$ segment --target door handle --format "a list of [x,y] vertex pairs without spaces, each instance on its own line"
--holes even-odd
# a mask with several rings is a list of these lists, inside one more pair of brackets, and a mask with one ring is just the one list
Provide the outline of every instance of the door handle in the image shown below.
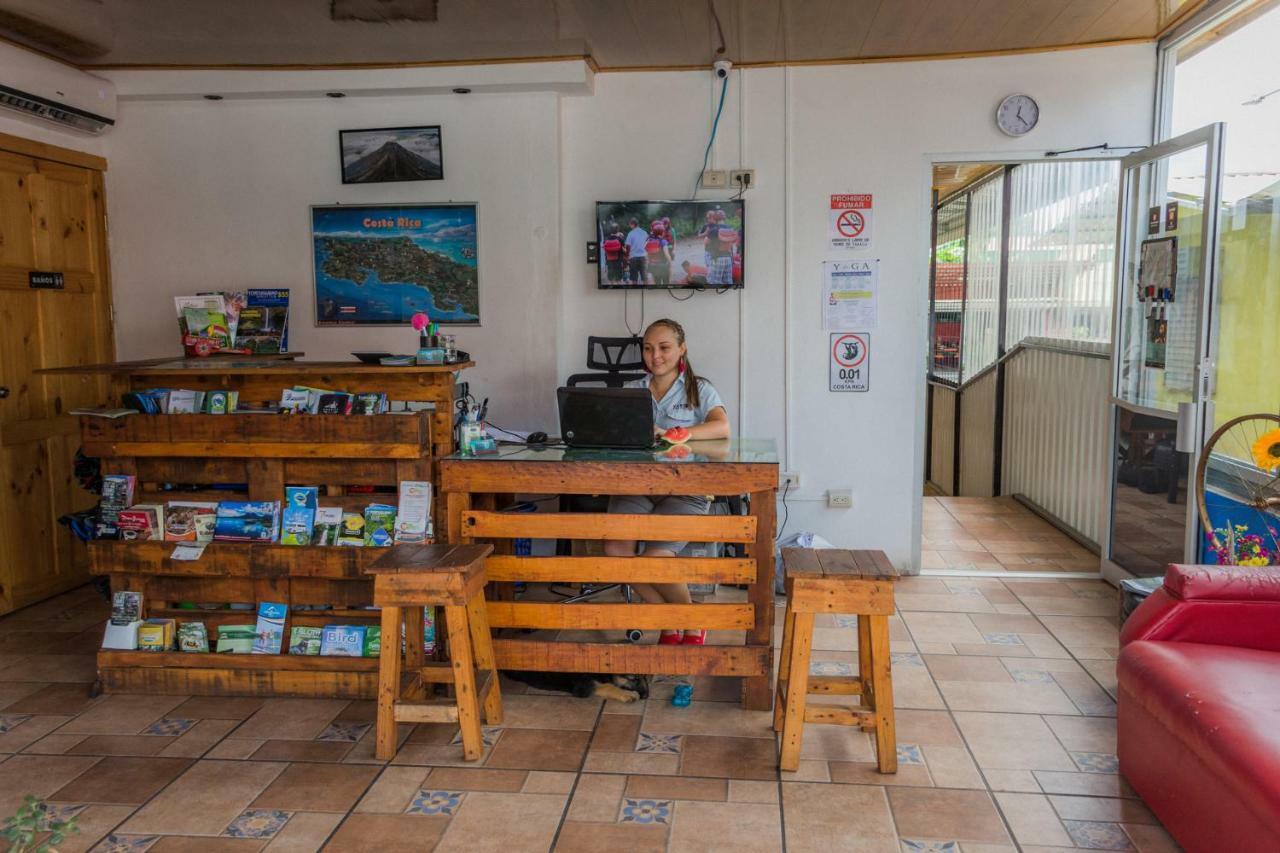
[[0,400],[8,397],[10,393],[10,389],[4,386],[0,386]]

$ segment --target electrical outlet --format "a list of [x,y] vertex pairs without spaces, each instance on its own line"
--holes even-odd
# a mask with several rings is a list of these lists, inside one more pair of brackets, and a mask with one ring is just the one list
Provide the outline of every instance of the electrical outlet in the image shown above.
[[743,189],[750,189],[756,186],[754,170],[750,169],[744,170],[731,170],[729,174],[729,183],[731,187]]
[[723,188],[727,187],[727,176],[725,170],[705,170],[702,175],[701,186],[705,188]]
[[794,493],[800,486],[801,477],[799,472],[782,472],[780,476],[779,489],[784,489]]
[[839,508],[843,509],[852,507],[852,492],[848,489],[834,489],[827,492],[827,503],[829,508]]

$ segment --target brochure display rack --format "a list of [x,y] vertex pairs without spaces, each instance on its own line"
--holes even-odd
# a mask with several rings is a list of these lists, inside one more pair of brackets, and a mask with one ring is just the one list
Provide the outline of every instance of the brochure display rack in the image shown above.
[[[433,367],[389,367],[351,363],[186,361],[164,364],[99,366],[96,370],[113,374],[114,403],[123,392],[156,387],[238,391],[240,405],[276,402],[283,389],[302,384],[360,393],[386,393],[396,410],[401,401],[430,402],[434,408],[411,413],[372,415],[246,414],[133,415],[116,418],[81,417],[82,452],[101,460],[102,473],[135,476],[138,502],[283,500],[286,485],[319,486],[320,503],[356,512],[373,502],[395,503],[395,489],[401,481],[429,481],[438,486],[435,461],[453,450],[451,425],[454,373],[472,363]],[[144,617],[203,622],[212,641],[219,625],[253,623],[257,602],[288,604],[281,654],[221,654],[210,652],[99,650],[99,686],[105,691],[215,695],[375,697],[378,658],[288,654],[288,641],[292,626],[378,625],[371,580],[363,573],[386,549],[249,542],[210,541],[196,560],[172,559],[176,542],[100,540],[89,543],[91,572],[110,577],[113,591],[140,591]]]

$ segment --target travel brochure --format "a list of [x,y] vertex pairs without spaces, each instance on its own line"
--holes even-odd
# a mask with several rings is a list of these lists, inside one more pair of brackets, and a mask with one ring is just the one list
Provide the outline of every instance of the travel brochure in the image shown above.
[[[333,656],[375,658],[381,653],[381,628],[376,625],[331,624],[322,626],[289,625],[287,648],[285,640],[290,608],[286,603],[258,602],[256,624],[224,624],[216,627],[213,649],[216,653],[231,654]],[[153,651],[178,651],[186,653],[210,653],[210,634],[202,621],[177,621],[171,618],[142,618],[142,593],[133,591],[118,591],[113,595],[111,620],[106,627],[102,647],[107,649]],[[424,607],[424,648],[429,655],[435,648],[435,607]]]
[[133,497],[134,477],[110,475],[104,477],[104,499],[99,509],[98,538],[131,541],[169,541],[196,545],[218,541],[275,543],[294,546],[384,547],[396,543],[423,543],[434,533],[431,520],[432,486],[429,481],[402,481],[399,486],[399,504],[371,502],[361,511],[321,506],[318,486],[286,486],[285,501],[179,501],[126,504]]
[[276,354],[288,351],[289,289],[267,288],[242,291],[215,292],[174,297],[177,320],[185,355],[201,357],[216,354]]

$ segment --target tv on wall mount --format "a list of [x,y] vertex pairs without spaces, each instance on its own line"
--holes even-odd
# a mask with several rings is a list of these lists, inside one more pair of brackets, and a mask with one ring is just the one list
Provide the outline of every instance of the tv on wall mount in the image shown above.
[[597,202],[597,237],[599,241],[598,287],[602,289],[651,289],[694,288],[728,289],[744,287],[745,254],[744,237],[745,217],[744,202],[739,199],[724,200],[697,200]]

